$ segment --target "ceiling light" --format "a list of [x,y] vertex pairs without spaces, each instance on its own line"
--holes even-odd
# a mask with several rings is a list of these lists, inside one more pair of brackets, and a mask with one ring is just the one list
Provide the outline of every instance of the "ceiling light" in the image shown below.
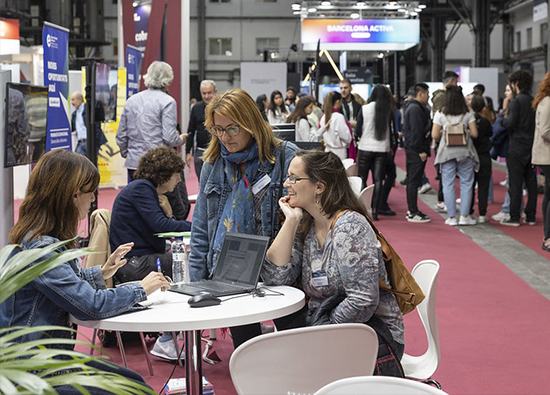
[[310,13],[314,13],[318,10],[316,8],[312,7],[308,9],[308,12]]
[[331,2],[329,1],[323,1],[322,0],[321,5],[325,7],[331,6]]
[[377,57],[381,59],[385,56],[384,55],[382,52],[378,54]]
[[425,9],[426,7],[426,5],[424,4],[420,4],[418,7],[421,9]]
[[414,12],[410,12],[410,16],[413,16],[414,17],[418,15],[418,13],[413,11]]
[[357,7],[362,8],[366,6],[366,3],[361,1],[362,2],[357,2]]
[[415,12],[422,12],[422,9],[417,7],[417,8],[414,9]]
[[396,11],[404,13],[407,11],[405,8],[400,8]]
[[361,16],[357,13],[351,13],[350,16],[352,19],[357,19]]
[[298,3],[292,3],[291,7],[292,9],[292,10],[296,11],[301,9],[301,5]]

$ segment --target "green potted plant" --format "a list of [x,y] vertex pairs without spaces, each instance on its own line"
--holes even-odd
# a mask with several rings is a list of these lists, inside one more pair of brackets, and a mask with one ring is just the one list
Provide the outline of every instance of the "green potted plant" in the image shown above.
[[[42,326],[38,327],[13,327],[0,329],[0,394],[56,394],[54,387],[62,385],[71,385],[83,393],[88,393],[85,387],[98,388],[118,394],[140,394],[145,393],[156,394],[152,390],[122,376],[87,366],[89,361],[101,361],[101,357],[95,357],[68,349],[50,348],[62,346],[69,348],[79,345],[93,346],[85,342],[71,339],[47,338],[22,343],[14,342],[17,338],[30,333],[56,330],[75,331],[64,327]],[[58,253],[54,252],[72,241],[67,240],[42,248],[24,250],[10,257],[16,245],[8,245],[0,250],[0,303],[4,302],[8,297],[40,275],[76,257],[94,253],[88,249],[69,249]],[[53,252],[53,256],[34,265],[30,264]]]

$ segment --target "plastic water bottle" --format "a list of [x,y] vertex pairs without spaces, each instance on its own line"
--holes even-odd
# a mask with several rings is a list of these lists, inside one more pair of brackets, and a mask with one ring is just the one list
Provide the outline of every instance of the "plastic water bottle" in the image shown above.
[[184,242],[182,236],[177,236],[172,244],[171,251],[172,249],[172,275],[174,283],[185,283],[189,282],[188,261]]

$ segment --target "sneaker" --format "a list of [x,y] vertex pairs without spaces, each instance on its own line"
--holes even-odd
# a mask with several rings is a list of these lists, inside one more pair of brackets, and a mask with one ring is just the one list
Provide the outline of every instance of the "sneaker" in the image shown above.
[[408,222],[417,223],[427,223],[431,221],[429,217],[419,211],[417,213],[413,214],[408,211],[406,217],[406,218]]
[[504,180],[500,182],[499,181],[499,185],[503,186],[504,188],[506,185],[507,181],[506,179]]
[[460,216],[460,218],[458,224],[458,225],[463,226],[476,225],[477,223],[476,219],[471,217],[472,216]]
[[524,219],[524,224],[531,226],[535,226],[536,224],[535,220],[532,220]]
[[436,210],[438,210],[440,212],[447,212],[447,208],[444,202],[436,202],[434,206]]
[[503,220],[500,222],[502,225],[515,227],[519,227],[520,225],[519,221],[513,221],[510,217],[509,219]]
[[478,218],[478,222],[479,224],[483,223],[487,223],[488,221],[487,216],[479,216]]
[[[166,342],[160,342],[160,337],[155,343],[154,348],[149,352],[153,355],[157,357],[169,360],[174,360],[174,361],[178,359],[178,352],[176,349],[175,344],[173,339]],[[183,353],[182,356],[183,359]]]
[[458,224],[456,217],[450,217],[445,220],[445,224],[451,226],[457,226]]
[[458,204],[458,206],[461,202],[461,198],[457,198],[456,200],[456,204]]
[[430,184],[428,183],[426,183],[419,187],[418,192],[420,194],[424,194],[431,190],[432,189]]
[[510,218],[510,213],[500,212],[491,217],[494,221],[501,222],[504,220],[509,220]]
[[522,212],[520,216],[522,217],[520,218],[524,220],[528,217],[527,216],[525,212]]

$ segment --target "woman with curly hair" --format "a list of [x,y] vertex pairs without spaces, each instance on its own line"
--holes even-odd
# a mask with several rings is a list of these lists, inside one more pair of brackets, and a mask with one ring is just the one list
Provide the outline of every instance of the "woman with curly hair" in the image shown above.
[[544,190],[544,196],[542,204],[544,227],[544,233],[542,249],[550,253],[550,72],[547,72],[538,87],[538,91],[533,101],[533,107],[536,111],[535,126],[535,135],[532,150],[532,164],[537,165],[545,177]]
[[115,277],[115,282],[123,282],[139,280],[152,270],[157,271],[156,260],[160,257],[163,274],[171,276],[171,253],[167,252],[165,240],[155,235],[157,233],[173,231],[189,231],[191,227],[190,222],[176,220],[167,216],[160,203],[164,198],[163,194],[172,191],[180,179],[180,173],[184,166],[183,160],[173,149],[166,147],[159,147],[148,150],[140,160],[134,176],[135,180],[128,184],[117,196],[114,202],[111,220],[110,237],[111,248],[127,242],[134,242],[134,247],[128,255],[129,263],[119,271]]

